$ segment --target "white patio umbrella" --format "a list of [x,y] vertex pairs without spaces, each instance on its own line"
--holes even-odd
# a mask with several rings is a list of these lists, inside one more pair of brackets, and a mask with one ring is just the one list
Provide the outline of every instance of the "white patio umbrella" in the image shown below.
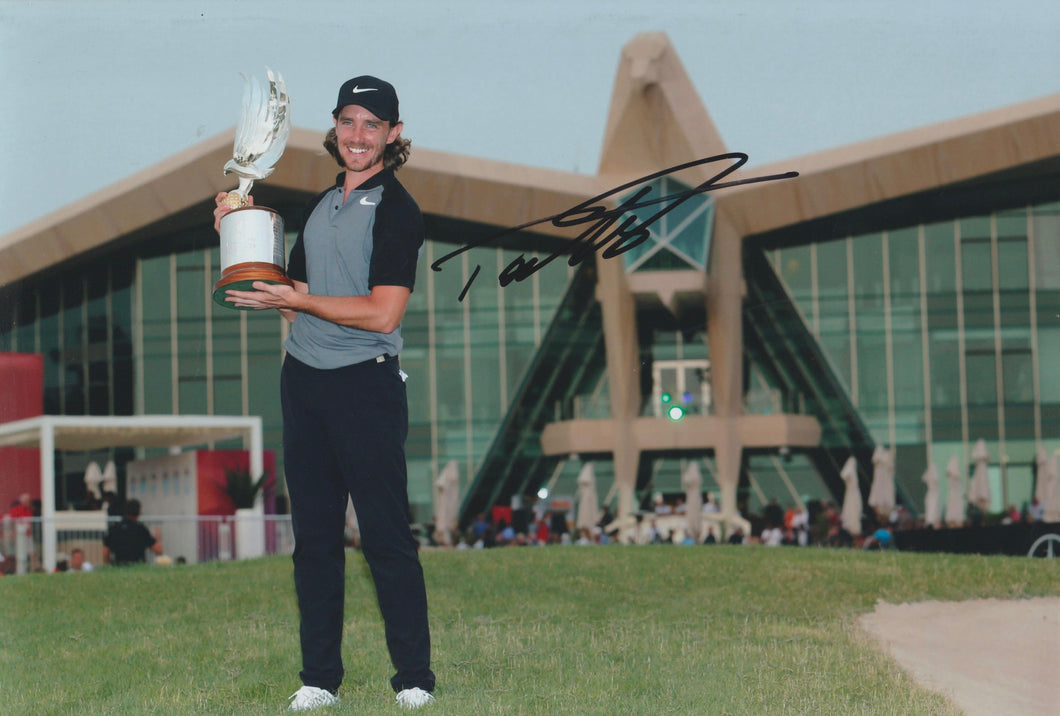
[[863,503],[858,483],[857,463],[854,457],[849,457],[841,471],[841,476],[845,484],[844,498],[841,513],[841,522],[845,530],[853,536],[859,536],[861,532],[861,522]]
[[116,466],[113,460],[109,460],[103,470],[102,490],[117,493],[117,477]]
[[348,497],[346,513],[346,525],[350,532],[356,544],[360,543],[359,523],[353,503],[351,498]]
[[1055,455],[1050,455],[1043,445],[1039,444],[1037,450],[1037,480],[1035,495],[1044,511],[1044,521],[1049,522],[1060,521],[1060,468]]
[[103,482],[104,478],[103,472],[98,464],[94,461],[89,463],[84,476],[84,481],[87,489],[91,492],[95,493],[97,497],[102,496],[98,486]]
[[434,501],[435,531],[436,537],[441,544],[449,545],[453,544],[453,533],[457,526],[457,522],[459,506],[459,469],[457,461],[453,459],[448,462],[439,474],[434,483]]
[[447,493],[449,501],[449,511],[451,527],[454,531],[458,528],[459,512],[461,499],[460,486],[459,463],[455,460],[451,460],[447,465],[444,474],[449,486]]
[[702,513],[703,509],[702,488],[702,474],[697,460],[691,460],[682,475],[682,486],[685,491],[686,517],[686,528],[696,541],[702,539]]
[[873,454],[872,461],[874,466],[873,479],[867,503],[886,519],[895,506],[894,459],[893,455],[887,447],[877,446]]
[[964,484],[961,472],[961,467],[957,455],[952,455],[946,469],[948,492],[945,513],[945,521],[948,526],[957,527],[964,525],[965,517]]
[[923,482],[927,485],[927,489],[924,500],[924,520],[925,524],[933,527],[939,527],[941,523],[941,508],[938,481],[938,471],[934,463],[929,463],[928,467],[922,477]]
[[988,510],[992,501],[988,467],[990,456],[985,440],[979,439],[973,448],[972,457],[975,463],[971,484],[969,489],[968,500],[984,511]]
[[576,527],[579,531],[583,529],[593,530],[600,518],[594,468],[592,462],[588,462],[582,468],[577,478],[577,483],[579,496],[576,520]]

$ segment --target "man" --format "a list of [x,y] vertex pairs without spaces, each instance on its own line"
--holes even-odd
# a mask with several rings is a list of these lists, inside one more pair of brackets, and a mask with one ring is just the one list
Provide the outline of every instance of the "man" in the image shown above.
[[75,548],[70,552],[69,571],[74,572],[90,572],[94,570],[92,563],[86,560],[84,552],[81,548]]
[[8,514],[12,519],[25,518],[31,518],[35,516],[35,512],[33,508],[32,499],[30,493],[22,493],[18,501],[12,504]]
[[145,552],[149,549],[156,555],[161,555],[163,551],[157,528],[152,534],[139,520],[141,504],[136,498],[125,502],[124,515],[121,521],[110,526],[103,542],[104,546],[103,559],[104,564],[113,564],[119,566],[146,562]]
[[[373,576],[391,660],[397,672],[390,681],[400,705],[415,709],[432,701],[435,678],[431,670],[426,591],[415,539],[409,526],[405,445],[408,427],[407,398],[397,356],[402,347],[401,323],[414,283],[417,260],[424,240],[423,218],[416,203],[393,175],[408,157],[408,140],[402,139],[396,91],[388,82],[362,75],[342,84],[325,146],[343,169],[334,186],[318,195],[306,208],[304,226],[293,248],[287,271],[295,287],[254,282],[254,291],[227,291],[227,300],[240,307],[275,308],[292,323],[281,374],[285,467],[295,539],[294,576],[300,614],[303,687],[291,697],[291,710],[307,710],[336,703],[343,674],[341,655],[345,557],[343,539],[348,494],[358,517],[362,550]],[[218,194],[215,227],[228,209]]]

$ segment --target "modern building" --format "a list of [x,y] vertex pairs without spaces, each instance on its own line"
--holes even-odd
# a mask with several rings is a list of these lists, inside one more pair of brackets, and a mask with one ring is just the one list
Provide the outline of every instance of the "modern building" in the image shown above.
[[[638,35],[624,49],[617,72],[599,170],[591,176],[442,153],[416,147],[399,176],[426,214],[428,237],[404,327],[403,369],[410,375],[410,493],[417,519],[430,520],[434,478],[452,458],[461,466],[462,519],[546,488],[570,496],[582,462],[593,460],[601,494],[618,514],[630,513],[657,491],[679,493],[682,469],[697,460],[726,513],[759,510],[766,501],[842,500],[841,465],[853,455],[867,495],[877,445],[894,448],[898,496],[914,513],[922,510],[926,466],[943,468],[953,454],[968,467],[974,442],[988,441],[995,508],[1028,502],[1034,490],[1036,446],[1060,450],[1060,278],[1060,95],[751,169],[721,138],[665,35]],[[209,298],[220,271],[211,197],[234,184],[221,173],[234,137],[228,132],[0,238],[0,350],[44,354],[46,415],[261,415],[265,442],[282,466],[277,376],[287,323],[275,315],[221,309]],[[333,181],[336,169],[317,132],[295,129],[274,174],[254,188],[256,202],[281,212],[292,244],[305,200]],[[58,502],[78,500],[79,480],[89,460],[132,460],[132,452],[59,454]]]

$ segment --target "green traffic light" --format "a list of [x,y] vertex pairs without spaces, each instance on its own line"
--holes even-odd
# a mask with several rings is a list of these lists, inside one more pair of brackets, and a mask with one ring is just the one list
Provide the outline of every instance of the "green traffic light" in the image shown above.
[[670,403],[672,398],[670,393],[662,393],[661,396],[661,402],[665,404],[666,404]]
[[684,417],[685,413],[684,409],[679,406],[675,405],[668,409],[667,414],[670,419],[675,422],[680,420]]

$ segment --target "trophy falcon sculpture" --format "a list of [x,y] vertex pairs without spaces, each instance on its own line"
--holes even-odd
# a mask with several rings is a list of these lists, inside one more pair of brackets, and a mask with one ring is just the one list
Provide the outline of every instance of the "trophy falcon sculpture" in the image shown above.
[[224,202],[234,208],[248,205],[248,196],[254,181],[262,180],[271,174],[274,166],[284,151],[290,132],[289,100],[282,76],[266,68],[268,86],[267,91],[256,77],[244,77],[245,83],[240,117],[236,132],[232,159],[224,165],[224,174],[234,174],[240,178],[238,188],[228,194]]

